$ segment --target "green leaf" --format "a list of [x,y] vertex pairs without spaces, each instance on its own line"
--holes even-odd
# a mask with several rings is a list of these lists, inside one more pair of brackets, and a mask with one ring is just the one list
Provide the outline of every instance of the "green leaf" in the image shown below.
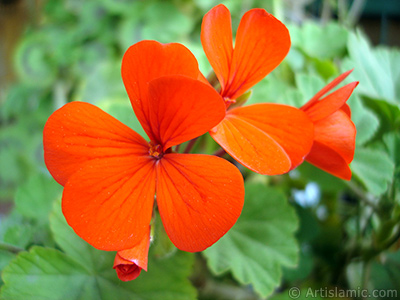
[[375,113],[379,119],[380,126],[378,132],[376,133],[376,137],[381,138],[386,132],[393,131],[399,131],[400,127],[400,107],[385,100],[376,99],[370,98],[366,96],[362,96],[363,100],[367,107]]
[[21,117],[20,115],[31,111],[32,109],[37,107],[43,97],[43,91],[25,84],[19,83],[12,86],[5,91],[5,95],[3,101],[0,105],[0,117],[6,121],[12,118]]
[[396,133],[392,132],[384,135],[383,139],[385,143],[388,153],[392,160],[395,162],[396,166],[400,166],[400,154],[399,156],[400,150],[400,133],[398,132]]
[[[235,20],[240,20],[240,14],[244,13],[243,12],[243,4],[241,1],[221,0],[217,2],[224,5],[229,9],[229,10],[232,16],[233,22],[234,24]],[[194,4],[203,11],[203,15],[204,14],[206,13],[216,5],[216,1],[214,0],[193,0]],[[235,29],[237,25],[232,27]]]
[[[299,289],[299,288],[295,286],[293,287],[288,289],[268,299],[271,300],[289,300],[293,299],[300,300],[305,300],[309,299],[320,300],[325,299],[318,296],[322,293],[321,292],[322,289],[312,287]],[[337,300],[339,300],[335,298],[331,298]]]
[[338,70],[338,69],[334,63],[330,60],[320,60],[315,58],[314,60],[313,58],[313,64],[318,73],[325,79],[328,79],[337,74]]
[[[104,5],[106,9],[112,12],[120,14],[136,15],[137,11],[137,7],[140,5],[141,1],[121,0],[100,0],[100,2]],[[135,11],[135,14],[131,14],[132,11]]]
[[293,209],[287,202],[283,194],[276,189],[267,187],[261,184],[245,184],[246,196],[244,209],[239,219],[232,229],[215,244],[203,252],[213,273],[218,274],[230,271],[241,284],[251,284],[257,293],[264,297],[272,293],[279,284],[282,273],[281,266],[294,266],[297,262],[299,250],[294,235],[298,225],[298,221]]
[[8,227],[4,234],[3,239],[5,243],[23,248],[24,248],[28,245],[31,240],[33,236],[33,228],[28,224],[15,224],[8,226]]
[[[88,293],[89,277],[85,268],[77,263],[66,255],[55,249],[48,249],[34,246],[30,252],[21,252],[14,261],[4,269],[2,278],[5,284],[0,293],[1,299],[15,300],[19,299],[55,299],[83,299],[90,296]],[[96,282],[91,282],[92,285]]]
[[372,112],[364,106],[360,98],[355,95],[348,100],[348,105],[349,103],[352,113],[351,118],[355,125],[357,130],[356,141],[356,145],[362,145],[369,141],[374,135],[377,131],[379,126],[379,120],[377,116]]
[[0,293],[0,298],[10,300],[40,300],[60,300],[137,299],[150,300],[155,299],[176,300],[186,300],[195,299],[196,293],[187,278],[190,272],[193,261],[193,255],[179,251],[167,258],[156,258],[150,250],[148,272],[143,271],[139,278],[131,282],[123,282],[118,279],[115,272],[112,268],[115,252],[106,252],[95,249],[77,236],[67,224],[61,212],[60,202],[56,201],[51,218],[51,227],[56,241],[66,253],[54,249],[34,247],[28,252],[22,252],[3,270],[3,278],[4,284]]
[[3,250],[0,250],[0,270],[2,270],[15,256],[15,254],[11,252]]
[[305,57],[299,50],[294,47],[291,47],[289,52],[284,61],[287,63],[294,72],[298,72],[302,70],[304,68],[305,62]]
[[108,255],[104,252],[97,250],[80,238],[66,222],[61,210],[61,202],[55,200],[50,218],[50,228],[53,234],[55,242],[60,246],[67,255],[76,261],[92,270],[101,270],[110,267],[108,259],[109,259]]
[[[131,11],[135,11],[135,14],[131,14],[120,22],[119,27],[117,31],[117,39],[121,47],[124,51],[128,49],[131,45],[140,41],[141,39],[141,17],[145,8],[146,2],[144,1],[136,1],[131,3],[137,6]],[[114,2],[116,1],[110,0],[101,0],[103,1]],[[153,37],[154,40],[156,37]]]
[[135,14],[131,14],[122,22],[119,37],[122,48],[125,49],[136,42],[147,39],[154,40],[164,43],[176,42],[186,40],[193,28],[194,22],[191,17],[178,9],[176,5],[166,1],[161,2],[141,1],[136,1],[136,8],[129,11],[135,11]]
[[0,166],[1,164],[0,173],[0,178],[3,182],[7,184],[11,182],[16,182],[20,180],[23,175],[21,169],[23,169],[23,165],[22,165],[18,155],[13,147],[6,145],[2,145],[2,149],[0,153]]
[[295,78],[297,89],[295,89],[290,86],[284,81],[272,75],[269,76],[254,87],[254,92],[252,98],[248,101],[252,103],[263,102],[256,100],[264,97],[269,102],[279,103],[294,106],[299,108],[312,98],[319,90],[325,86],[325,82],[319,75],[307,74],[303,72],[300,72],[295,74]]
[[51,48],[51,44],[46,36],[38,32],[39,33],[33,34],[22,40],[22,42],[16,50],[15,61],[15,68],[18,75],[21,80],[28,85],[39,87],[49,87],[56,78],[57,70],[56,66],[52,59],[48,49]]
[[201,44],[200,42],[192,41],[187,41],[186,43],[185,41],[185,46],[191,51],[196,58],[199,65],[199,68],[202,73],[203,74],[207,77],[211,71],[212,73],[213,71]]
[[365,35],[359,31],[349,35],[348,44],[348,48],[350,59],[343,62],[343,69],[348,69],[355,68],[350,77],[359,81],[360,83],[357,89],[362,94],[374,99],[383,99],[400,107],[400,51],[394,49],[378,48],[372,49]]
[[120,62],[117,63],[110,60],[97,64],[91,73],[84,78],[79,87],[77,92],[72,100],[85,101],[96,105],[102,101],[124,97],[129,104],[129,99],[122,82],[120,72]]
[[302,102],[301,106],[308,102],[318,91],[322,89],[325,85],[324,81],[319,76],[301,73],[297,73],[299,74],[296,74],[296,84],[298,88],[301,92],[303,96],[303,102]]
[[394,170],[394,164],[387,155],[384,151],[374,149],[370,149],[358,148],[355,153],[354,159],[351,165],[351,168],[354,174],[357,176],[367,189],[367,190],[377,197],[382,194],[387,190],[388,184],[392,179]]
[[301,242],[311,243],[320,233],[320,229],[318,220],[315,215],[310,208],[305,208],[301,206],[295,206],[297,215],[299,219],[300,224],[299,229],[296,234],[297,239]]
[[385,135],[383,137],[384,142],[387,149],[388,154],[392,160],[395,164],[394,182],[393,186],[394,190],[393,200],[397,200],[396,201],[400,206],[400,154],[399,156],[400,150],[400,133],[396,132],[398,133],[388,133]]
[[247,102],[248,105],[258,103],[280,103],[287,104],[287,100],[285,96],[284,91],[290,90],[291,88],[286,82],[280,79],[276,76],[274,74],[270,74],[256,85],[253,88],[251,98]]
[[159,213],[156,213],[155,221],[153,223],[152,228],[151,226],[152,231],[151,235],[154,240],[152,242],[153,252],[156,257],[167,257],[171,255],[177,251],[177,249],[173,243],[171,241],[168,236],[162,223],[161,217],[160,217]]
[[[25,112],[20,112],[14,120],[8,125],[4,123],[0,129],[0,191],[3,192],[3,185],[14,184],[18,182],[23,182],[29,178],[33,173],[37,173],[37,168],[44,168],[43,155],[42,132],[44,124],[50,113],[46,106],[40,106],[32,108]],[[31,103],[26,103],[26,105],[38,105]],[[42,119],[45,114],[46,119]]]
[[285,281],[293,282],[306,279],[311,273],[313,269],[314,265],[313,254],[310,250],[305,247],[305,249],[301,249],[299,258],[299,262],[296,268],[292,268],[284,267],[283,270],[283,277]]
[[[78,54],[81,50],[80,48],[81,42],[77,36],[75,30],[61,23],[62,24],[57,24],[47,25],[40,30],[40,34],[46,37],[48,43],[47,47],[42,50],[45,55],[50,58],[54,65],[61,69],[62,67],[62,74],[65,78],[67,73],[70,69],[70,66],[76,61]],[[60,78],[61,74],[56,77]],[[94,25],[92,22],[92,26]]]
[[115,23],[111,21],[111,14],[104,8],[103,4],[98,1],[73,1],[76,3],[73,4],[75,13],[78,20],[73,23],[75,23],[73,28],[69,27],[68,30],[73,32],[70,35],[76,39],[71,41],[71,45],[77,47],[80,51],[79,46],[83,44],[83,42],[91,38],[98,40],[102,39],[104,40],[108,38],[110,34],[114,31],[109,28],[115,24]]
[[146,22],[146,26],[142,27],[142,39],[153,39],[157,38],[158,41],[164,43],[168,43],[172,41],[179,41],[186,37],[192,30],[194,23],[192,19],[177,8],[177,6],[168,2],[157,2],[149,5],[144,12],[143,18]]
[[18,212],[25,217],[36,221],[39,223],[44,224],[48,223],[48,217],[52,208],[52,204],[57,197],[62,191],[62,187],[53,179],[42,174],[37,174],[37,175],[30,177],[27,182],[20,186],[17,190],[15,198],[15,207]]
[[348,32],[344,27],[336,23],[329,23],[323,26],[315,22],[305,22],[301,28],[293,26],[288,26],[291,35],[292,45],[302,50],[309,56],[324,60],[342,56],[345,52]]
[[[11,252],[3,250],[0,250],[0,274],[2,270],[3,270],[5,266],[9,264],[11,260],[15,257],[15,254]],[[3,283],[0,277],[0,287]]]
[[112,53],[111,48],[106,45],[100,41],[95,41],[83,44],[80,48],[79,57],[74,63],[74,71],[77,77],[81,78],[84,80],[94,72],[96,72],[100,61],[108,60],[112,60]]
[[370,286],[377,290],[393,290],[398,293],[400,290],[400,251],[395,251],[397,252],[386,254],[385,259],[381,262],[376,261],[372,263],[370,281]]
[[286,90],[284,94],[286,99],[284,103],[282,104],[285,104],[293,106],[299,108],[306,103],[305,99],[302,93],[298,90]]
[[105,111],[123,123],[131,128],[140,135],[147,140],[148,139],[147,135],[144,130],[136,116],[131,105],[127,96],[123,99],[117,99],[109,100],[101,102],[98,106]]
[[54,249],[38,247],[34,246],[29,252],[23,252],[4,269],[2,278],[5,284],[0,293],[0,299],[15,300],[28,300],[32,299],[49,300],[64,300],[131,299],[137,299],[150,300],[154,299],[177,300],[186,300],[195,299],[195,291],[186,278],[188,274],[188,267],[192,262],[192,255],[180,252],[168,259],[149,261],[149,273],[143,272],[134,282],[123,282],[118,280],[112,267],[114,253],[104,253],[109,264],[108,268],[97,272],[77,262],[66,254]]
[[348,284],[351,289],[357,289],[357,287],[359,287],[363,285],[363,271],[364,263],[360,261],[354,261],[349,264],[346,268],[346,275]]

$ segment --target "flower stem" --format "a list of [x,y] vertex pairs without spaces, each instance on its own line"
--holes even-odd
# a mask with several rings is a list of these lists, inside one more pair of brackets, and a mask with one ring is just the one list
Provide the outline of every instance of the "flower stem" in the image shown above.
[[371,207],[375,212],[379,214],[380,209],[379,208],[374,202],[375,202],[373,198],[373,197],[366,193],[353,183],[351,182],[347,182],[347,185],[351,190],[353,192],[359,197],[359,199],[367,205]]
[[210,84],[212,86],[216,89],[219,87],[219,82],[217,77],[215,73],[216,72],[211,71],[208,75],[206,79],[207,79],[207,80]]
[[183,153],[189,153],[191,151],[195,144],[198,138],[193,138],[195,139],[190,140],[187,145],[186,148]]
[[1,250],[17,254],[18,253],[22,251],[24,251],[24,249],[13,245],[2,242],[0,242],[0,250]]
[[284,16],[285,18],[284,11],[284,1],[278,0],[273,0],[273,13],[276,18],[281,21],[284,22]]
[[216,156],[221,157],[225,155],[226,153],[226,151],[222,148],[220,148],[220,149],[216,151],[213,155]]
[[69,90],[70,87],[69,86],[65,81],[60,80],[56,82],[53,89],[53,101],[54,109],[58,109],[60,108],[68,102],[67,97]]

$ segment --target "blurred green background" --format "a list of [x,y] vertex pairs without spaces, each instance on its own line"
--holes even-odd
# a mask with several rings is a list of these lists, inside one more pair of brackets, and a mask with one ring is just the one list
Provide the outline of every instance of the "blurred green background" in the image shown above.
[[[271,296],[275,299],[290,299],[286,290],[298,285],[304,292],[307,288],[376,289],[391,289],[400,291],[400,227],[400,133],[400,50],[400,2],[396,0],[325,0],[245,0],[241,1],[185,0],[87,0],[0,0],[0,270],[4,269],[0,299],[52,299],[34,290],[28,295],[20,291],[20,286],[30,287],[24,280],[34,278],[39,282],[36,288],[42,290],[52,284],[40,277],[40,272],[23,264],[22,259],[66,254],[78,261],[60,237],[74,238],[67,234],[57,220],[62,217],[58,211],[61,189],[49,175],[43,161],[42,132],[45,122],[53,111],[68,102],[78,100],[95,104],[145,136],[133,114],[120,75],[121,58],[129,46],[143,39],[153,39],[164,43],[181,42],[194,53],[204,74],[208,74],[211,70],[200,44],[200,28],[203,15],[219,2],[224,3],[232,12],[234,32],[243,13],[254,7],[263,7],[284,22],[291,32],[292,49],[282,64],[255,87],[249,103],[272,102],[301,106],[328,82],[342,72],[355,68],[347,82],[358,80],[360,84],[349,101],[352,111],[352,119],[357,127],[356,154],[351,167],[354,175],[352,181],[344,182],[306,164],[287,175],[271,177],[261,176],[242,168],[249,193],[247,203],[268,191],[264,207],[268,222],[268,205],[277,205],[281,198],[289,203],[281,211],[291,225],[290,230],[284,232],[285,223],[275,222],[278,232],[266,243],[283,243],[294,251],[282,257],[275,253],[270,256],[272,267],[247,278],[232,266],[218,267],[218,246],[202,255],[189,256],[179,253],[144,279],[149,292],[157,285],[154,281],[169,274],[176,262],[186,268],[173,274],[180,278],[176,294],[161,293],[173,283],[167,282],[158,287],[161,294],[129,294],[138,287],[129,285],[119,299],[260,299]],[[96,299],[96,295],[103,295],[105,299],[115,299],[103,291],[53,299]],[[71,290],[79,290],[77,282],[57,281],[61,285],[71,284]],[[397,297],[357,297],[353,299],[397,299]],[[162,256],[168,251],[159,246],[155,251]],[[95,253],[109,263],[109,257]],[[82,254],[91,250],[82,246]],[[245,259],[239,255],[233,260]],[[26,271],[18,273],[18,267]],[[115,289],[122,287],[116,282]]]

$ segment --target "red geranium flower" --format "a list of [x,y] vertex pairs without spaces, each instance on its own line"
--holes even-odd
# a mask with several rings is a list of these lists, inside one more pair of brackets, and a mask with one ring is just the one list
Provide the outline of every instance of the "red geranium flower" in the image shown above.
[[322,97],[344,80],[350,74],[352,69],[339,76],[321,90],[301,108],[307,114],[314,124],[314,142],[310,152],[306,158],[307,161],[321,169],[333,175],[346,180],[350,180],[352,174],[349,165],[353,159],[354,155],[355,147],[356,127],[350,118],[351,114],[350,109],[346,102],[359,82],[353,82],[346,85],[331,93],[323,98]]
[[[149,143],[134,131],[98,108],[88,103],[74,102],[65,105],[51,115],[44,128],[44,140],[45,162],[52,176],[64,187],[62,209],[67,221],[79,236],[98,249],[118,251],[133,248],[146,241],[153,211],[154,197],[156,193],[157,206],[166,231],[172,242],[180,249],[192,252],[203,250],[213,244],[233,226],[240,214],[244,199],[243,178],[236,167],[222,158],[206,155],[172,153],[171,147],[201,135],[220,122],[225,114],[225,108],[219,94],[209,86],[197,80],[199,74],[197,62],[188,49],[178,44],[162,44],[152,41],[144,41],[130,47],[124,56],[122,64],[122,76],[135,113],[150,139]],[[120,253],[121,258],[131,261],[131,257],[126,257],[124,252]]]
[[202,26],[201,39],[204,50],[221,86],[220,94],[224,98],[227,110],[224,120],[217,126],[210,131],[211,136],[220,144],[223,149],[242,164],[257,173],[272,175],[285,173],[300,164],[312,146],[313,138],[313,125],[305,113],[296,108],[285,105],[267,103],[229,109],[232,103],[245,92],[271,72],[286,56],[290,47],[290,38],[287,28],[278,20],[263,9],[253,9],[244,14],[239,25],[234,49],[232,43],[232,33],[230,11],[223,5],[218,5],[204,16]]

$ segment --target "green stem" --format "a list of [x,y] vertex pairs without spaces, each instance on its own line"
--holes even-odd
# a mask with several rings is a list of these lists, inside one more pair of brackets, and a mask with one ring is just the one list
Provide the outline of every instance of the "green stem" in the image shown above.
[[213,155],[216,156],[221,157],[226,154],[226,151],[222,148],[220,148],[220,149],[216,151]]
[[214,71],[211,71],[206,78],[207,80],[210,84],[212,86],[216,89],[219,87],[219,82],[217,77]]
[[285,9],[284,6],[285,1],[279,0],[273,0],[273,13],[276,18],[282,22],[284,22],[285,15],[284,14]]
[[323,0],[321,15],[321,22],[322,24],[326,24],[331,18],[331,6],[330,1],[325,0],[324,2]]
[[400,239],[400,227],[398,227],[396,233],[392,235],[392,237],[380,247],[377,249],[379,252],[379,253],[389,248],[394,244]]
[[[370,277],[371,267],[370,261],[366,261],[365,263],[364,261],[362,276],[362,289],[367,289],[368,287],[368,282]],[[365,300],[368,298],[363,297],[363,300]]]
[[9,252],[17,254],[18,253],[22,251],[25,251],[25,249],[9,244],[1,242],[0,243],[0,250]]
[[374,202],[374,198],[369,194],[366,193],[355,184],[352,182],[347,182],[347,186],[351,189],[352,192],[358,196],[361,201],[372,208],[375,212],[379,214],[380,209],[379,208]]
[[367,262],[369,261],[380,254],[384,251],[388,249],[392,246],[399,240],[400,236],[400,227],[398,227],[396,232],[386,242],[382,243],[379,245],[374,244],[373,242],[368,246],[366,246],[359,242],[354,246],[350,249],[349,254],[350,252],[350,260],[351,260],[357,257],[361,258],[363,261]]
[[54,109],[58,109],[60,108],[68,102],[67,97],[69,91],[69,87],[67,83],[65,81],[61,80],[60,80],[55,83],[53,93],[53,97]]
[[358,21],[359,20],[364,8],[366,0],[354,0],[352,5],[348,13],[346,22],[348,26],[353,27]]
[[187,145],[183,153],[189,153],[192,149],[196,142],[198,138],[193,138],[195,139],[190,140]]
[[339,0],[338,3],[338,16],[339,22],[344,25],[347,19],[348,1],[346,0]]

